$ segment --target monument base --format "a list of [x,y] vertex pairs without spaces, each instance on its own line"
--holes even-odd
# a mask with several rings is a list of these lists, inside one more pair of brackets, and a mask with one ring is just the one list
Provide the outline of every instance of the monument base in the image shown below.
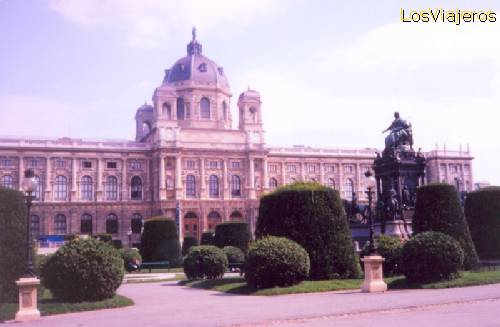
[[16,282],[19,288],[19,310],[15,316],[15,321],[20,322],[36,320],[40,319],[40,312],[37,308],[37,288],[40,284],[40,280],[34,277],[27,278],[23,277]]
[[[406,222],[406,223],[402,220],[396,220],[392,221],[385,221],[385,231],[384,235],[392,236],[397,237],[404,240],[408,240],[412,234],[412,227],[411,222]],[[382,235],[382,227],[381,223],[375,223],[374,225],[375,235]]]
[[365,274],[365,278],[361,288],[362,292],[383,292],[387,290],[387,285],[384,281],[383,278],[382,263],[386,260],[379,255],[369,255],[360,259],[364,262]]

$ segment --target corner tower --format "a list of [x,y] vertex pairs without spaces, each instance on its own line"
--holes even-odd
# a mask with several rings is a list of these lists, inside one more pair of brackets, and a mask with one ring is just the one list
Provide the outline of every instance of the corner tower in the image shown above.
[[261,111],[261,100],[260,95],[257,91],[249,89],[241,94],[238,99],[239,117],[239,129],[247,133],[247,142],[255,144],[264,144],[264,134]]

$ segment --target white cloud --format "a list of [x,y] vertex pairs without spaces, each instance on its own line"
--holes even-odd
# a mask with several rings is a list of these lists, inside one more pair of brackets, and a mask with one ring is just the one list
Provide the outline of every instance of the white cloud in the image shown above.
[[189,0],[178,1],[174,0],[84,0],[50,0],[51,8],[62,15],[68,20],[84,26],[91,27],[103,25],[110,25],[123,30],[126,34],[126,41],[128,45],[135,47],[155,47],[162,43],[173,33],[180,32],[184,33],[194,25],[203,29],[206,34],[210,30],[224,30],[247,24],[257,17],[270,14],[278,7],[277,0]]

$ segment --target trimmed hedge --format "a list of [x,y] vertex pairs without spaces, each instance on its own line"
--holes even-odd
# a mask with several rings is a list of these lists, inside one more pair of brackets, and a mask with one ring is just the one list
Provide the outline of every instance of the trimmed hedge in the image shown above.
[[201,240],[200,244],[203,245],[214,245],[214,232],[212,231],[202,232]]
[[63,246],[53,255],[48,260],[41,268],[41,277],[43,285],[49,289],[55,298],[70,302],[97,301],[113,297],[117,288],[120,286],[124,275],[123,266],[123,261],[119,252],[108,243],[93,239],[85,240],[74,240],[67,243]]
[[135,270],[139,268],[141,261],[142,263],[142,258],[138,250],[133,248],[123,248],[119,250],[124,263],[124,267],[126,271],[130,272]]
[[226,247],[222,248],[223,251],[227,257],[229,263],[231,264],[235,263],[237,264],[241,264],[245,262],[245,256],[244,252],[240,249],[236,247],[232,246],[224,246]]
[[500,187],[489,187],[472,192],[467,194],[465,205],[465,214],[469,227],[472,239],[475,245],[479,257],[484,260],[500,260]]
[[96,234],[95,234],[94,238],[101,241],[109,243],[113,242],[112,241],[112,235],[108,233],[98,233]]
[[260,202],[259,215],[255,234],[258,239],[268,235],[286,237],[300,244],[308,252],[310,260],[310,279],[315,280],[342,278],[353,278],[358,277],[360,270],[359,263],[356,258],[351,234],[342,203],[338,191],[315,183],[296,183],[279,189],[262,197]]
[[310,262],[309,257],[305,249],[297,243],[286,238],[269,236],[255,241],[250,248],[245,265],[245,279],[248,285],[257,288],[266,288],[278,286],[281,287],[294,285],[304,280],[308,277],[310,268]]
[[15,282],[25,271],[27,263],[26,252],[26,206],[24,198],[21,192],[0,187],[0,303],[5,302],[16,302],[18,299],[18,288]]
[[220,248],[227,246],[234,246],[240,248],[243,252],[247,252],[249,244],[252,238],[249,226],[246,222],[226,222],[217,225],[215,231],[214,241],[214,245]]
[[453,185],[437,183],[422,186],[417,189],[417,198],[414,217],[413,218],[413,231],[414,235],[428,231],[442,232],[456,239],[464,251],[464,269],[469,270],[478,265],[478,258],[463,211],[461,207],[456,189]]
[[184,240],[182,246],[182,254],[184,257],[188,253],[190,248],[194,246],[198,246],[198,242],[197,238],[193,236],[188,235],[184,237]]
[[194,246],[192,247],[184,260],[184,272],[188,279],[213,279],[222,278],[228,266],[228,261],[226,256],[222,250],[215,246],[207,245],[205,246]]
[[156,261],[168,261],[171,263],[177,262],[180,258],[181,250],[177,227],[174,220],[163,217],[155,217],[144,222],[144,229],[141,238],[141,243],[140,252],[142,257],[145,262]]
[[[400,266],[401,252],[403,245],[402,241],[399,238],[385,235],[379,235],[375,237],[375,246],[377,253],[381,255],[385,260],[383,263],[383,268],[384,276],[394,276],[399,274]],[[369,254],[369,246],[368,244],[363,247],[360,255],[363,257]]]
[[464,258],[464,252],[458,242],[453,238],[443,233],[430,231],[421,233],[413,237],[404,244],[401,253],[401,270],[409,283],[418,283],[436,281],[456,277],[463,264]]

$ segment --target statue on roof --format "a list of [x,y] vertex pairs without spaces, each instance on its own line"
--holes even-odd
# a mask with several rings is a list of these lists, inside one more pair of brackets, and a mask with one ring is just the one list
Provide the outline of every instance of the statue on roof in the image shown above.
[[386,149],[391,149],[407,145],[412,149],[413,143],[413,138],[411,124],[404,120],[400,117],[399,112],[394,112],[394,119],[390,126],[381,133],[384,133],[390,130],[390,134],[385,138]]
[[197,27],[193,26],[192,31],[192,40],[195,40],[196,38],[196,28]]

